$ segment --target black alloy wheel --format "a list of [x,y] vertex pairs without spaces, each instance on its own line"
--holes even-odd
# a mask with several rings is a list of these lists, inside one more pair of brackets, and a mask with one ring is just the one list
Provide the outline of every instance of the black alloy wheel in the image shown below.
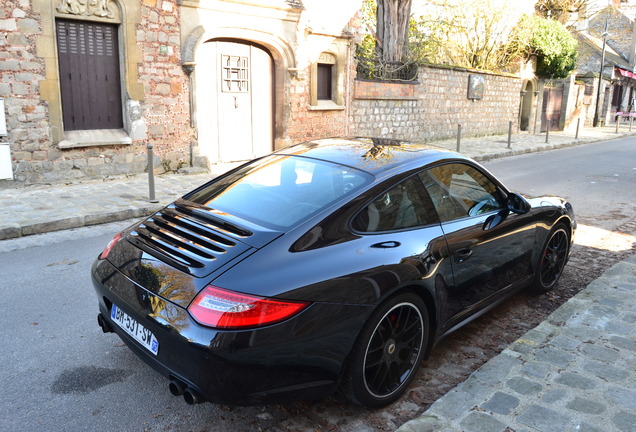
[[399,398],[404,392],[414,377],[426,347],[428,336],[428,315],[426,306],[420,297],[409,292],[395,296],[379,307],[372,315],[362,332],[353,352],[345,389],[351,399],[359,404],[372,408],[377,408],[391,403]]
[[560,277],[567,261],[570,242],[568,232],[563,224],[559,224],[552,231],[542,251],[540,259],[532,289],[536,292],[545,292],[551,289],[556,283]]

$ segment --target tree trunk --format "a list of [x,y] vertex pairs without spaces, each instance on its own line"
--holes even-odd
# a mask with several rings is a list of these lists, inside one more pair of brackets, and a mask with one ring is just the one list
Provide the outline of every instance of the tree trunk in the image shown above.
[[408,51],[408,34],[412,0],[377,0],[377,24],[378,52],[384,61],[405,61]]

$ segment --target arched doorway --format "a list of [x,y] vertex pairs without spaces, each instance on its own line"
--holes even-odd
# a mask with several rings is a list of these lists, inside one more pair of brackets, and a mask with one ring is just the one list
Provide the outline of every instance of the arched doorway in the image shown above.
[[199,46],[196,56],[196,98],[199,151],[211,162],[231,162],[247,160],[273,151],[273,118],[274,108],[273,85],[273,61],[269,52],[263,48],[250,42],[218,39],[205,42]]
[[524,131],[528,131],[530,126],[532,109],[534,94],[534,87],[532,81],[527,81],[523,90],[522,94],[520,122],[520,130]]

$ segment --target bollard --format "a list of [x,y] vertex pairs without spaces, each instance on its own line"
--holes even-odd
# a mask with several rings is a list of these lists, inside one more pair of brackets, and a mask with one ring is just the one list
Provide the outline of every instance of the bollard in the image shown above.
[[510,121],[509,122],[508,138],[507,147],[509,149],[511,149],[511,145],[512,127],[513,123],[514,122]]
[[618,133],[619,129],[620,120],[620,116],[617,115],[616,118],[616,126],[615,133]]
[[549,134],[551,126],[551,120],[550,118],[547,122],[546,138],[545,141],[546,145],[549,141]]
[[457,144],[456,151],[459,152],[460,152],[461,131],[462,127],[461,124],[458,124],[457,139]]
[[154,169],[153,143],[148,143],[147,146],[148,156],[147,163],[149,186],[149,202],[153,203],[157,203],[159,201],[155,197]]
[[632,130],[633,118],[630,114],[630,124],[629,129],[630,133]]
[[576,139],[578,140],[580,127],[580,120],[582,119],[578,118],[577,120],[577,124],[575,138]]

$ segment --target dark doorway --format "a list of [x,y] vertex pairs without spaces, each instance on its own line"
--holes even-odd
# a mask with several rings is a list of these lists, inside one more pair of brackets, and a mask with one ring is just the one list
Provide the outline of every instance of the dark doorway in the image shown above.
[[58,19],[56,26],[64,130],[119,129],[123,128],[117,29],[115,25],[99,23]]

